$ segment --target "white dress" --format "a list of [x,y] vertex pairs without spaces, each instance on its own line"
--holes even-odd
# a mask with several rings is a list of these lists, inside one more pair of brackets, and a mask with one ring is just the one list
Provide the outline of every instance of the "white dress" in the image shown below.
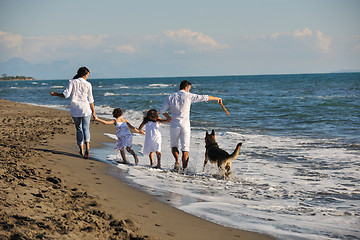
[[120,150],[124,150],[125,147],[132,147],[132,136],[130,131],[128,127],[126,122],[116,122],[116,135],[118,139],[116,145],[117,143],[117,149]]
[[157,122],[150,121],[146,123],[146,127],[145,138],[143,153],[144,154],[146,155],[151,153],[152,152],[157,152],[155,151],[161,152],[161,139],[162,141],[161,133],[159,129],[159,123]]

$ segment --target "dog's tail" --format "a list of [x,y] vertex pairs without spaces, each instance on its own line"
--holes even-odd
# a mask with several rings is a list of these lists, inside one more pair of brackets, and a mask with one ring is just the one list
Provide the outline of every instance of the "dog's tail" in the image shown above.
[[238,143],[235,150],[234,151],[230,156],[231,159],[233,159],[237,157],[240,151],[240,149],[242,145],[242,143]]

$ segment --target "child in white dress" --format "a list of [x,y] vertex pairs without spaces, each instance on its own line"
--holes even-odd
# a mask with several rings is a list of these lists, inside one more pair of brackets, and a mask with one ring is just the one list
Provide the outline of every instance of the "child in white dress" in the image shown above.
[[122,117],[123,115],[123,111],[119,108],[115,108],[113,112],[113,117],[116,119],[108,121],[107,121],[100,119],[97,117],[95,117],[95,120],[107,125],[114,124],[116,127],[116,135],[118,139],[116,145],[117,143],[117,148],[120,152],[123,160],[123,163],[127,164],[129,163],[126,159],[125,148],[132,155],[133,155],[135,162],[137,165],[139,161],[137,156],[135,152],[133,151],[132,146],[132,136],[130,130],[137,133],[144,134],[144,133],[131,125],[126,119]]
[[154,162],[153,155],[154,151],[156,153],[158,161],[157,168],[161,168],[161,139],[162,141],[161,133],[159,129],[159,123],[170,122],[172,118],[162,119],[160,118],[157,111],[154,109],[152,109],[148,111],[146,116],[143,121],[139,126],[139,130],[143,132],[142,128],[146,125],[146,130],[144,146],[143,153],[145,155],[149,154],[150,164],[152,166],[154,166]]

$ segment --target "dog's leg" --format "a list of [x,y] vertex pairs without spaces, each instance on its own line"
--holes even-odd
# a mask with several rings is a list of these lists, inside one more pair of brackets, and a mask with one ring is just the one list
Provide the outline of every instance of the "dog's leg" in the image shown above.
[[208,160],[207,151],[205,154],[205,158],[203,168],[203,173],[205,169],[205,167],[206,165],[209,159]]
[[225,181],[227,178],[226,165],[225,167],[223,163],[222,165],[218,166],[219,170],[223,176]]
[[230,163],[226,164],[225,168],[226,170],[225,175],[225,179],[228,179],[229,175],[230,175],[231,163],[229,164]]
[[208,161],[209,160],[205,158],[203,168],[203,172],[205,169],[205,167]]
[[231,162],[230,162],[226,164],[225,168],[227,172],[229,172],[231,168]]

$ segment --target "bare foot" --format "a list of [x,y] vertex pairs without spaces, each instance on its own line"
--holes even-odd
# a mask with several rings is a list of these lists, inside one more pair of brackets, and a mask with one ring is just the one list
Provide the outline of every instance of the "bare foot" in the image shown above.
[[179,163],[176,162],[174,166],[174,170],[177,171],[181,170],[180,169]]

